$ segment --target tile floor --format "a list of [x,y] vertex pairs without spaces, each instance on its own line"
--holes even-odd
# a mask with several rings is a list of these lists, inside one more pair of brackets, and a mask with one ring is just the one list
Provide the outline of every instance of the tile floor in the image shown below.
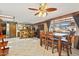
[[[43,47],[41,47],[39,43],[39,39],[37,38],[28,38],[24,39],[14,38],[8,38],[10,39],[5,39],[9,41],[8,47],[9,46],[10,47],[9,54],[6,56],[58,56],[58,54],[56,50],[54,52],[56,53],[52,54],[51,49],[50,47],[48,51]],[[73,53],[71,56],[79,56],[79,50],[75,49],[72,49]],[[67,56],[66,52],[63,51],[62,54],[62,56]]]

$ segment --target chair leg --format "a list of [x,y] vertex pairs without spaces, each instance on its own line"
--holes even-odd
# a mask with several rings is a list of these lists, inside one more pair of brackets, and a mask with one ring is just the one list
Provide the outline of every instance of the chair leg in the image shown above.
[[42,43],[39,45],[42,46]]
[[69,55],[69,50],[68,46],[66,46],[67,52],[68,57]]
[[64,51],[64,46],[62,46],[62,50]]
[[54,45],[52,45],[52,53],[54,53]]
[[47,51],[48,49],[48,44],[47,46]]
[[47,45],[47,51],[48,49],[48,41],[47,43],[46,47]]
[[45,40],[44,45],[45,43],[45,50],[47,46],[47,42]]
[[46,50],[46,46],[45,44],[45,48]]
[[57,48],[57,52],[59,52],[58,49],[58,45]]
[[72,50],[70,45],[70,52],[72,55]]
[[42,40],[40,38],[40,46],[42,46]]

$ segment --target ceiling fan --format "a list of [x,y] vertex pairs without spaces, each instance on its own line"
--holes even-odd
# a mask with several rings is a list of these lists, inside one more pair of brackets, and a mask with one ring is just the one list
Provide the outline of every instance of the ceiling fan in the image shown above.
[[38,17],[42,16],[45,16],[49,13],[47,12],[52,12],[57,10],[57,8],[48,8],[47,3],[41,3],[38,9],[34,8],[27,8],[30,10],[36,11],[38,12],[34,14],[40,16]]

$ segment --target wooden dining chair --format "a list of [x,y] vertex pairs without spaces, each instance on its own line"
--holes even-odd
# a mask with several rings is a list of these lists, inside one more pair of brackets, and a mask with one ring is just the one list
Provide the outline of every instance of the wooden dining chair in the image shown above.
[[40,32],[40,45],[41,47],[44,43],[46,49],[46,36],[45,32]]
[[62,41],[62,45],[63,51],[66,47],[67,53],[68,57],[69,55],[69,51],[71,55],[72,53],[72,43],[71,39],[72,41],[72,37],[73,36],[69,35],[66,37],[67,41]]
[[[72,36],[69,35],[65,36],[65,40],[63,40],[62,36],[58,36],[58,52],[59,56],[61,56],[62,50],[65,49],[66,49],[67,55],[68,56],[69,56],[71,52],[72,55],[71,45],[72,45],[71,41],[71,37]],[[70,53],[69,54],[69,52],[70,52]]]
[[7,47],[8,41],[2,41],[4,42],[0,42],[0,56],[4,56],[8,54],[9,52],[9,47]]
[[8,54],[9,52],[9,47],[4,48],[6,49],[1,48],[3,49],[0,48],[0,56],[4,56]]
[[[47,41],[46,47],[47,45],[47,49],[48,51],[48,47],[52,47],[52,53],[54,53],[54,47],[58,46],[58,40],[55,40],[53,33],[54,32],[47,32],[47,38],[46,43]],[[57,49],[58,51],[58,48]]]
[[0,56],[4,56],[8,54],[9,52],[9,47],[7,47],[8,41],[3,40],[6,38],[6,35],[2,35],[1,33],[0,38]]
[[[71,49],[69,41],[63,41],[62,36],[56,36],[56,39],[54,39],[53,44],[53,46],[56,45],[57,51],[59,56],[61,56],[62,52],[62,48],[66,49],[68,57],[70,55],[69,52],[70,51],[71,51],[70,47]],[[71,39],[70,38],[70,36],[67,36],[67,40]],[[64,47],[63,48],[63,46],[64,46]],[[52,50],[53,52],[53,49]]]

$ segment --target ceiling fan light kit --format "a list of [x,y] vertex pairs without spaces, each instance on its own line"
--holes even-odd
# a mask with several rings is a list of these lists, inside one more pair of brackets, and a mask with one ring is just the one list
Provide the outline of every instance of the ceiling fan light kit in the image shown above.
[[41,16],[44,17],[48,14],[46,12],[42,13],[44,12],[39,12],[38,16],[41,17]]

